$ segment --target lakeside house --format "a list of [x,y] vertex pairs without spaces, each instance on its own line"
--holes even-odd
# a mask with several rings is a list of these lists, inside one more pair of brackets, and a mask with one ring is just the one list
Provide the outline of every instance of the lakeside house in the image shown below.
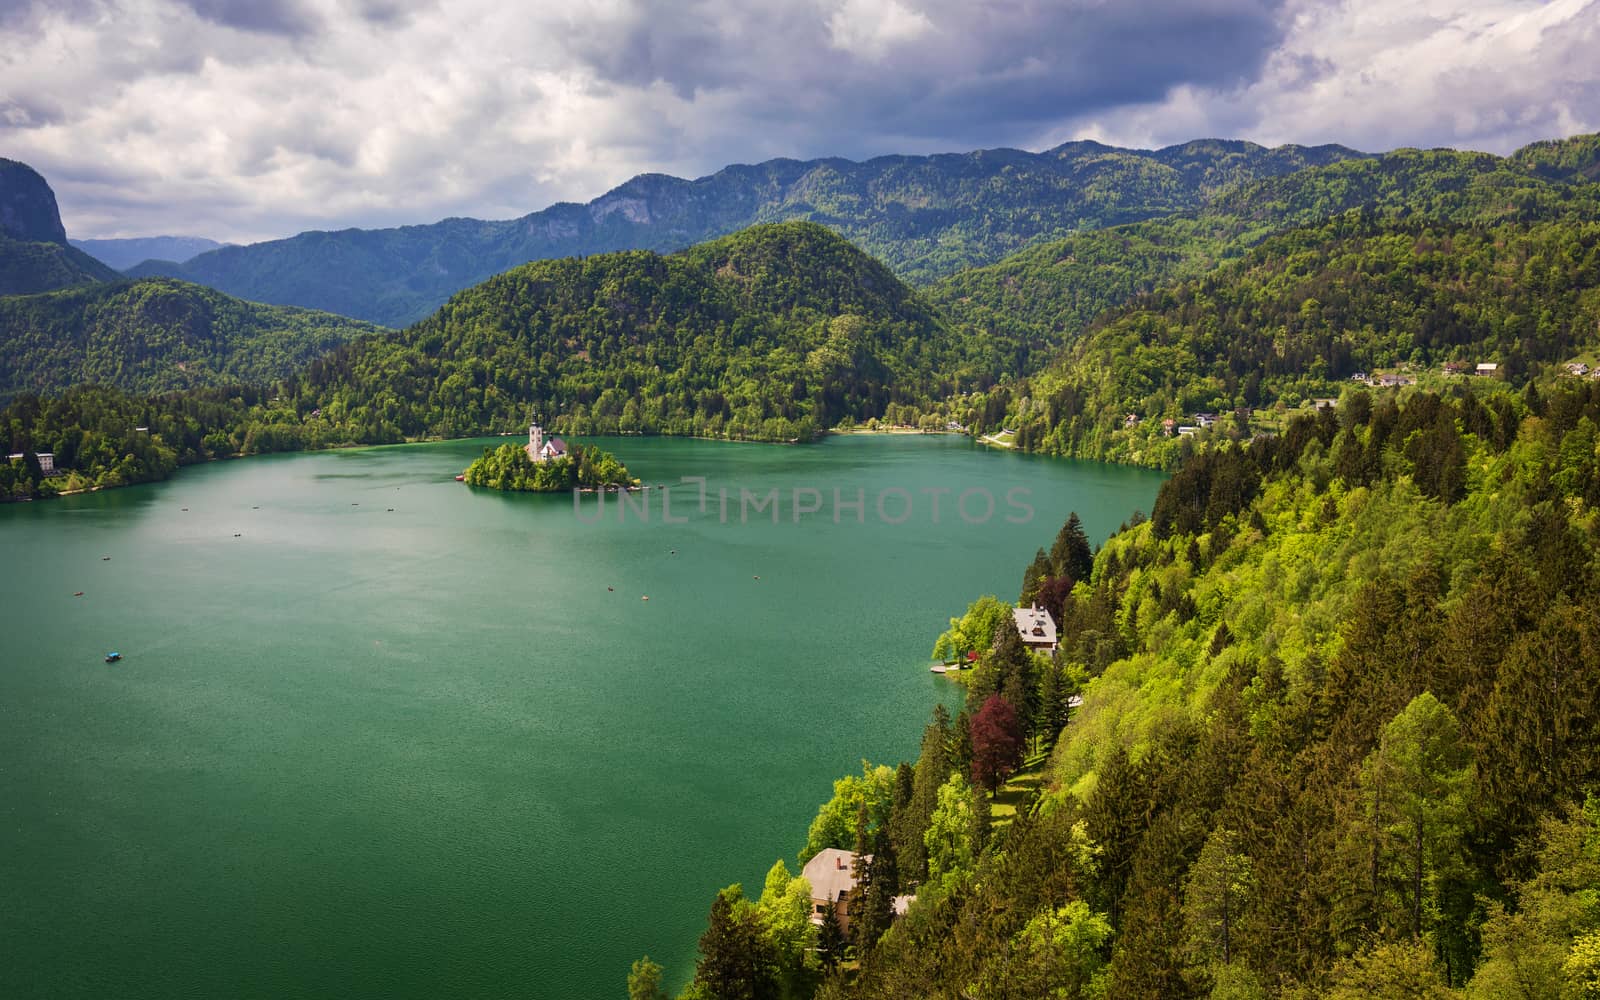
[[1565,366],[1566,372],[1570,375],[1576,377],[1583,377],[1589,375],[1590,369],[1587,364],[1580,362],[1572,362]]
[[1464,361],[1448,361],[1443,364],[1443,370],[1446,375],[1464,375],[1469,373],[1472,369],[1472,363]]
[[1025,646],[1032,650],[1048,653],[1055,652],[1057,641],[1056,625],[1047,611],[1035,604],[1029,608],[1018,608],[1013,610],[1014,623]]
[[1478,363],[1473,374],[1480,377],[1497,377],[1499,366],[1497,363]]
[[[41,475],[46,476],[52,475],[56,472],[53,453],[36,453]],[[19,452],[6,455],[8,461],[26,460],[26,453]]]
[[1312,400],[1313,408],[1318,411],[1325,410],[1333,410],[1337,408],[1338,401],[1336,398],[1324,397],[1317,397]]
[[[826,848],[810,859],[801,872],[811,886],[812,912],[810,917],[811,923],[820,925],[828,908],[832,907],[842,931],[848,934],[851,897],[857,885],[855,873],[856,856],[853,852],[835,848]],[[871,854],[862,859],[870,863]]]
[[542,428],[536,423],[532,423],[529,430],[529,439],[525,449],[530,459],[535,463],[566,456],[568,452],[568,445],[559,437],[545,439]]
[[[835,848],[826,848],[810,859],[802,869],[802,876],[810,883],[812,906],[810,923],[820,925],[828,908],[832,907],[842,932],[848,936],[851,903],[856,894],[858,881],[855,875],[857,856],[854,852]],[[905,914],[916,897],[915,893],[893,896],[891,903],[892,916],[897,918]],[[863,855],[862,863],[870,863],[873,855]]]

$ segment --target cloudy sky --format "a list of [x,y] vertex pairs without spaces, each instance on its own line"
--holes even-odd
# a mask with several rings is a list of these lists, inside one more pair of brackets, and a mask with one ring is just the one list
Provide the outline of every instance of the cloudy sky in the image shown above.
[[185,234],[246,242],[316,228],[395,225],[456,215],[511,218],[561,200],[587,200],[641,171],[700,176],[728,163],[772,158],[944,151],[1006,145],[1038,150],[1075,137],[1148,147],[1205,136],[1245,137],[1265,144],[1339,142],[1367,150],[1447,144],[1504,153],[1529,140],[1600,130],[1600,0],[813,0],[558,0],[529,4],[492,0],[0,0],[0,154],[37,167],[54,187],[73,237]]

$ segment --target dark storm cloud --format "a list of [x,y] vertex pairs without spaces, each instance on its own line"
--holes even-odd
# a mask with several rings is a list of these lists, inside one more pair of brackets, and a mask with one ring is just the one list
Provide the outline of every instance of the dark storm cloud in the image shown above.
[[[579,23],[571,28],[570,47],[602,81],[635,88],[660,81],[682,98],[734,88],[781,120],[808,118],[853,149],[867,148],[879,134],[944,140],[953,143],[1017,140],[1043,125],[1108,106],[1157,100],[1177,84],[1226,87],[1251,79],[1282,36],[1278,0],[1233,0],[1196,4],[1185,0],[1043,3],[1017,1],[985,4],[939,0],[933,3],[843,2],[831,8],[792,3],[663,5],[639,2],[607,18]],[[997,124],[1011,131],[996,137]]]
[[47,99],[10,99],[0,95],[0,126],[15,128],[35,128],[63,122],[67,117],[66,109],[58,102]]
[[318,29],[321,20],[296,0],[182,0],[182,4],[204,20],[238,30],[294,37],[309,35]]

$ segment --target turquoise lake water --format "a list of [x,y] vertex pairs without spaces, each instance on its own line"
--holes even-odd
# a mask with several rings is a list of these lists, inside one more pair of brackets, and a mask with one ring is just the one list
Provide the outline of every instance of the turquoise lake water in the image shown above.
[[[1153,499],[1162,477],[1146,471],[985,451],[960,438],[848,436],[801,448],[662,439],[595,439],[651,484],[705,476],[709,503],[702,514],[694,485],[672,490],[672,524],[662,524],[659,493],[644,524],[637,508],[585,524],[568,497],[492,494],[452,481],[489,440],[258,458],[184,469],[171,482],[0,508],[0,990],[4,998],[621,997],[630,961],[649,952],[678,984],[692,972],[696,941],[715,890],[738,880],[755,890],[775,858],[793,859],[834,776],[913,756],[931,706],[955,691],[927,669],[929,649],[946,620],[983,592],[1014,600],[1026,562],[1076,509],[1096,543]],[[759,499],[778,489],[780,511],[741,516],[740,489]]]

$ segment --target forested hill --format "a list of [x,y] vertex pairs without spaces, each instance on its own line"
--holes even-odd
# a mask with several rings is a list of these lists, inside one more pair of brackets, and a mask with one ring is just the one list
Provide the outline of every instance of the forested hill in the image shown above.
[[355,338],[388,332],[381,328],[333,314],[240,301],[205,287],[164,279],[95,284],[35,295],[0,297],[0,402],[22,392],[54,394],[81,383],[96,383],[146,393],[239,382],[267,385],[302,368],[310,361]]
[[[917,761],[841,778],[808,835],[802,859],[827,846],[872,854],[850,906],[851,938],[808,924],[809,898],[777,864],[755,903],[735,886],[714,899],[693,984],[682,996],[819,997],[823,1000],[1103,998],[1274,1000],[1586,998],[1600,979],[1600,716],[1592,693],[1600,682],[1599,384],[1571,383],[1545,392],[1415,393],[1402,403],[1361,393],[1275,437],[1200,453],[1163,486],[1150,519],[1122,529],[1092,557],[1073,521],[1020,574],[1023,604],[1037,600],[1060,624],[1060,652],[1047,660],[1022,647],[1004,604],[984,599],[961,623],[981,657],[966,679],[968,709],[953,721],[938,708]],[[1029,746],[1050,749],[1019,781],[1006,782]],[[915,892],[907,914],[894,920],[890,900]]]
[[1332,217],[1358,209],[1382,219],[1469,223],[1584,221],[1600,213],[1600,189],[1593,182],[1600,173],[1600,136],[1582,136],[1567,140],[1534,144],[1507,157],[1448,150],[1401,150],[1374,158],[1352,159],[1242,184],[1222,192],[1201,209],[1127,225],[1083,232],[1024,250],[998,263],[958,273],[930,288],[930,297],[955,323],[986,335],[1016,356],[1019,372],[1031,371],[1047,360],[1054,349],[1073,342],[1098,315],[1145,292],[1208,273],[1221,262],[1240,259],[1269,235],[1299,227],[1318,227]]
[[867,420],[908,402],[923,406],[999,376],[982,344],[963,342],[892,272],[822,226],[808,223],[765,224],[667,257],[644,251],[533,262],[458,294],[433,316],[389,340],[362,341],[317,362],[285,387],[285,398],[356,440],[380,441],[422,436],[456,437],[521,426],[534,411],[559,431],[591,433],[642,432],[780,440],[806,439],[844,419]]
[[[275,385],[224,384],[156,395],[136,395],[110,385],[80,385],[57,396],[21,392],[0,415],[0,444],[15,453],[52,452],[65,474],[49,482],[27,461],[0,466],[0,494],[20,499],[75,488],[116,486],[165,478],[181,465],[235,455],[438,436],[461,437],[523,427],[532,414],[560,432],[689,434],[770,441],[804,440],[842,422],[889,418],[942,427],[947,398],[992,383],[998,362],[985,344],[958,336],[890,271],[829,230],[810,223],[767,224],[669,256],[640,251],[530,263],[456,296],[434,316],[402,332],[348,342]],[[154,280],[6,301],[5,325],[40,330],[22,356],[40,368],[92,365],[96,377],[144,380],[166,386],[178,377],[159,357],[192,358],[181,377],[235,373],[255,381],[257,366],[306,348],[316,339],[358,335],[366,329],[323,314],[261,307],[180,283]],[[57,337],[78,338],[70,350],[53,344]]]
[[25,294],[119,278],[117,273],[67,243],[54,194],[43,177],[25,164],[0,157],[0,295]]
[[[1483,225],[1387,219],[1357,211],[1318,226],[1275,236],[1247,256],[1207,276],[1143,296],[1128,308],[1107,314],[1057,362],[1005,399],[1006,421],[1022,446],[1048,452],[1166,466],[1180,454],[1187,441],[1162,423],[1194,424],[1196,413],[1219,414],[1222,421],[1209,434],[1246,437],[1277,428],[1282,410],[1340,394],[1355,375],[1380,371],[1436,385],[1465,376],[1447,376],[1444,365],[1497,364],[1496,378],[1515,381],[1566,362],[1592,358],[1600,342],[1600,223],[1566,221]],[[1023,411],[1020,400],[1030,394],[1035,403]]]
[[1265,148],[1241,141],[1205,140],[1153,151],[1122,149],[1076,141],[1041,153],[1003,149],[931,156],[886,156],[860,163],[841,159],[785,160],[734,166],[692,181],[660,175],[641,175],[585,205],[565,203],[507,222],[458,219],[393,229],[303,233],[292,238],[207,252],[181,265],[154,260],[129,271],[136,276],[161,274],[198,282],[246,299],[322,309],[398,327],[428,315],[453,293],[530,260],[632,249],[676,250],[766,221],[810,220],[832,227],[912,282],[927,281],[975,264],[990,262],[1039,240],[1197,207],[1227,186],[1362,155],[1339,146]]

